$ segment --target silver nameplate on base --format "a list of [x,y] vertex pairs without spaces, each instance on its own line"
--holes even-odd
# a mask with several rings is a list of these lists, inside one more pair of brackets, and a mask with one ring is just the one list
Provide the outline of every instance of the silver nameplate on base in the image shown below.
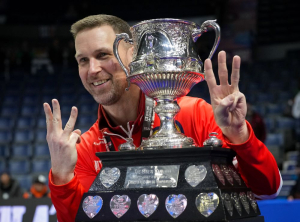
[[165,165],[163,166],[142,166],[128,167],[127,170],[124,186],[124,188],[168,188],[177,187],[179,171],[180,166],[178,165]]

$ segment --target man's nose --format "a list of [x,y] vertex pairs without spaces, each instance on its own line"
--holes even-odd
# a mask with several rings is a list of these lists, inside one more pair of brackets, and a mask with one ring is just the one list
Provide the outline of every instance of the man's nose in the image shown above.
[[92,75],[98,74],[97,73],[102,71],[101,63],[95,59],[93,57],[91,60],[90,58],[89,65],[89,73],[87,74]]

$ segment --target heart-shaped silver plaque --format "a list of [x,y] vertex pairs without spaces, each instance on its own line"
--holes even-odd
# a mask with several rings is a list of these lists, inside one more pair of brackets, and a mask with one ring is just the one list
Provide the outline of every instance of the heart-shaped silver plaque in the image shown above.
[[151,194],[147,195],[148,194],[143,194],[138,198],[137,205],[139,210],[141,214],[147,218],[153,214],[157,208],[159,203],[159,199],[158,198],[155,194]]
[[193,187],[195,187],[201,182],[205,179],[207,172],[207,170],[205,166],[203,165],[192,165],[188,167],[185,172],[185,178],[188,183]]
[[172,194],[167,197],[165,202],[165,206],[168,212],[173,218],[177,218],[185,209],[187,205],[187,198],[185,197],[186,196],[181,194],[175,195],[176,194]]
[[101,197],[99,196],[87,196],[83,201],[82,207],[84,212],[85,212],[87,216],[91,219],[97,215],[101,209],[103,204],[103,201]]
[[108,188],[110,187],[117,182],[120,176],[120,170],[118,168],[114,167],[115,168],[109,168],[107,167],[103,169],[102,170],[99,177],[100,177],[100,180],[104,187]]
[[115,195],[111,198],[110,203],[110,208],[113,214],[118,218],[122,217],[128,210],[130,207],[131,203],[131,199],[126,195],[121,195],[123,196],[117,195]]
[[218,206],[219,202],[219,198],[218,195],[212,192],[210,193],[201,193],[196,197],[196,201],[195,202],[196,206],[199,211],[203,216],[208,217],[213,213]]

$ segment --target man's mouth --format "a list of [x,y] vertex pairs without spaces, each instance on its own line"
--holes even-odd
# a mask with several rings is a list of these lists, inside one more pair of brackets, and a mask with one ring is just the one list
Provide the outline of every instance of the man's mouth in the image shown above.
[[94,82],[93,85],[96,86],[101,85],[108,81],[108,79],[104,80],[103,80],[96,82]]

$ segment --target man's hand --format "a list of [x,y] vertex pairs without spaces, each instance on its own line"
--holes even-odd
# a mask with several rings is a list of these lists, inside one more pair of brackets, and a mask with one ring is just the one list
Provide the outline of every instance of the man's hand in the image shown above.
[[50,152],[51,157],[51,161],[53,181],[54,184],[59,185],[66,184],[72,179],[74,175],[74,171],[77,160],[77,156],[76,143],[80,142],[81,131],[77,129],[75,131],[74,128],[78,114],[78,111],[76,107],[72,107],[71,114],[69,119],[64,129],[62,129],[62,124],[60,107],[59,102],[55,99],[52,100],[53,114],[50,106],[48,103],[44,103],[44,111],[46,116],[47,130],[47,140]]
[[206,79],[209,89],[211,99],[211,103],[213,110],[216,122],[221,129],[223,133],[232,143],[239,144],[245,142],[249,138],[249,134],[245,119],[247,111],[247,108],[245,96],[239,91],[238,84],[240,77],[240,66],[241,60],[239,56],[234,56],[232,65],[231,84],[228,83],[228,72],[226,62],[226,53],[222,50],[218,55],[218,73],[220,82],[220,86],[216,84],[216,80],[213,71],[211,62],[208,58],[205,62],[204,67]]

